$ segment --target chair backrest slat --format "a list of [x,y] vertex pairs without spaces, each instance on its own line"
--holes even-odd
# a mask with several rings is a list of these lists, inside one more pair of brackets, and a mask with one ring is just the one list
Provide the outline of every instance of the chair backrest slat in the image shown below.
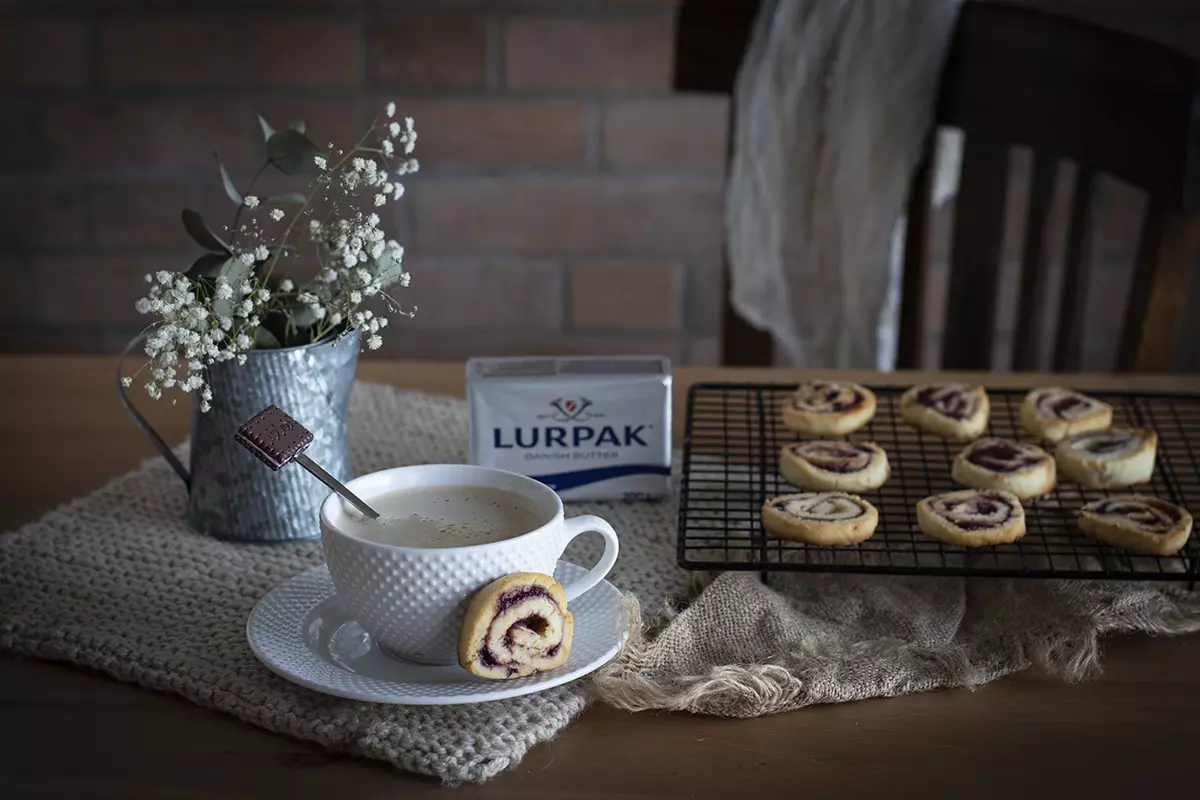
[[1053,366],[1056,371],[1079,371],[1082,361],[1084,315],[1086,304],[1091,260],[1092,228],[1092,208],[1096,174],[1089,168],[1078,168],[1075,176],[1068,223],[1063,278],[1059,308],[1059,321]]
[[951,251],[951,268],[944,329],[943,364],[950,369],[968,369],[990,360],[995,334],[996,298],[1003,242],[1008,166],[1007,148],[969,137],[964,143],[958,192],[955,204]]
[[905,236],[901,293],[901,304],[905,312],[899,319],[899,344],[897,356],[897,367],[914,369],[920,364],[924,333],[927,283],[925,266],[928,260],[931,228],[930,219],[932,196],[934,150],[931,142],[925,149],[925,154],[914,175],[910,187],[909,202]]
[[1035,153],[1033,159],[1022,254],[1022,267],[1016,329],[1014,335],[1013,367],[1018,370],[1033,371],[1038,369],[1043,335],[1044,301],[1047,293],[1049,261],[1048,257],[1047,234],[1052,209],[1058,160],[1046,153]]

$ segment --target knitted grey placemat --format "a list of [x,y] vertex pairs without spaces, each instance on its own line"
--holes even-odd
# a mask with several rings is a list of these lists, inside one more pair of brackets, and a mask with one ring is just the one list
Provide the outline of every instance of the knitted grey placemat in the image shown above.
[[[0,650],[86,666],[153,689],[173,692],[261,727],[440,778],[447,782],[481,781],[517,764],[530,747],[553,737],[586,707],[586,680],[514,699],[468,706],[414,707],[374,704],[331,697],[307,690],[271,673],[254,658],[245,640],[245,622],[255,603],[275,585],[323,561],[319,542],[261,545],[223,542],[193,534],[182,520],[187,497],[180,480],[160,458],[0,539]],[[463,401],[359,383],[354,390],[350,414],[352,460],[356,474],[407,464],[464,462],[466,451],[466,415]],[[572,504],[567,513],[596,513],[611,521],[621,537],[622,554],[610,579],[619,587],[656,602],[687,587],[688,575],[674,566],[674,506],[670,504]],[[585,536],[568,549],[566,559],[587,564],[598,555],[598,545]]]

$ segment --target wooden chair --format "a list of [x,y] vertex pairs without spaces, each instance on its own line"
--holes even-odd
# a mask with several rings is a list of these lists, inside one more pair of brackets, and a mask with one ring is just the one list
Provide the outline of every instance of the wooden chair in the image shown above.
[[[992,364],[1010,146],[1027,146],[1033,153],[1019,295],[1018,318],[1013,364],[1015,369],[1037,369],[1039,344],[1053,337],[1053,369],[1068,372],[1080,366],[1096,176],[1109,174],[1144,191],[1148,197],[1116,365],[1119,370],[1170,371],[1179,337],[1190,273],[1195,214],[1200,198],[1200,70],[1195,62],[1166,48],[1084,22],[993,2],[965,2],[944,68],[935,114],[935,125],[960,128],[965,138],[950,250],[950,283],[941,366],[950,369],[986,369]],[[756,3],[736,4],[685,1],[679,19],[676,87],[685,90],[731,91],[736,71],[727,56],[744,52]],[[930,256],[932,138],[910,188],[898,360],[900,368],[918,367],[927,313],[925,298]],[[1040,329],[1048,269],[1047,227],[1060,160],[1077,164],[1067,230],[1063,284],[1055,331]],[[771,363],[771,339],[738,318],[726,304],[722,362],[739,366]]]
[[[963,5],[944,69],[935,113],[936,125],[960,128],[965,135],[950,252],[950,280],[941,366],[951,369],[991,368],[1005,208],[1009,145],[1027,145],[1033,152],[1013,357],[1014,369],[1037,369],[1038,349],[1045,337],[1053,337],[1053,370],[1074,371],[1080,368],[1096,177],[1104,172],[1147,193],[1132,283],[1121,326],[1117,370],[1170,371],[1179,338],[1191,272],[1200,168],[1200,67],[1189,58],[1143,40],[1067,18],[991,2]],[[932,147],[928,147],[909,191],[898,366],[919,366],[928,269]],[[1041,329],[1048,270],[1047,225],[1059,162],[1067,158],[1077,165],[1067,226],[1062,289],[1055,332]]]

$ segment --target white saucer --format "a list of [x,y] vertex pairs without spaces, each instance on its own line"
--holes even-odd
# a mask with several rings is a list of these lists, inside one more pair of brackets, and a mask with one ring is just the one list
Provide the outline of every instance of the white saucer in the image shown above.
[[[569,604],[576,626],[569,659],[563,667],[528,677],[502,681],[479,679],[457,666],[432,666],[403,661],[384,654],[367,633],[340,608],[327,567],[323,564],[297,576],[272,590],[258,602],[247,622],[247,640],[256,657],[272,671],[302,686],[331,695],[373,702],[418,705],[466,704],[496,700],[537,692],[578,679],[602,666],[616,655],[627,634],[620,592],[605,580]],[[563,584],[586,574],[585,568],[559,560],[554,577]]]

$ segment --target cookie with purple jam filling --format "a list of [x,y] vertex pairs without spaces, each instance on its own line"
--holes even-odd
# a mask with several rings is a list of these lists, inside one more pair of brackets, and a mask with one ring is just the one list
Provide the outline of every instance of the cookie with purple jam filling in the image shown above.
[[836,490],[856,492],[879,488],[889,479],[890,469],[885,451],[873,442],[852,442],[825,440],[815,440],[788,444],[781,449],[779,473],[791,484],[808,489],[829,491]]
[[795,392],[782,407],[783,422],[789,429],[799,433],[814,435],[844,435],[859,429],[873,418],[877,405],[876,397],[870,390],[857,384],[828,381],[811,381],[800,384]]
[[878,524],[878,512],[870,503],[857,496],[842,492],[811,492],[779,496],[766,501],[761,511],[763,524],[766,530],[777,537],[817,545],[848,545],[860,542],[872,536]]
[[1026,533],[1025,516],[1020,500],[1013,494],[1005,491],[968,489],[929,497],[918,502],[916,507],[918,524],[922,532],[931,537],[950,544],[968,547],[977,547],[1011,543],[1023,537]]
[[921,385],[913,387],[903,394],[900,401],[901,417],[910,425],[920,430],[936,434],[955,441],[967,441],[980,437],[987,427],[989,416],[989,398],[982,387],[959,384],[943,384],[939,385]]
[[1145,495],[1130,494],[1110,497],[1087,504],[1080,511],[1078,526],[1084,533],[1113,546],[1140,553],[1155,555],[1171,555],[1176,553],[1186,544],[1193,526],[1193,517],[1184,509],[1169,502]]
[[1157,435],[1154,430],[1146,428],[1111,428],[1103,431],[1089,431],[1069,436],[1057,444],[1055,455],[1061,474],[1066,478],[1088,488],[1122,487],[1149,482],[1153,474],[1156,459]]
[[567,600],[563,588],[551,576],[535,573],[515,573],[495,580],[475,593],[469,602],[460,630],[458,653],[460,665],[475,676],[493,679],[516,678],[560,667],[568,660],[573,634],[573,616],[567,609]]
[[966,446],[955,458],[952,469],[952,477],[957,483],[976,489],[992,489],[1010,492],[1022,500],[1037,497],[1051,491],[1056,486],[1056,467],[1054,459],[1040,447],[999,438],[989,437],[977,440]]
[[1113,408],[1108,404],[1071,390],[1058,387],[1046,387],[1032,390],[1026,395],[1020,410],[1020,421],[1022,428],[1030,434],[1051,442],[1057,442],[1070,435],[1087,431],[1106,429],[1112,425]]

